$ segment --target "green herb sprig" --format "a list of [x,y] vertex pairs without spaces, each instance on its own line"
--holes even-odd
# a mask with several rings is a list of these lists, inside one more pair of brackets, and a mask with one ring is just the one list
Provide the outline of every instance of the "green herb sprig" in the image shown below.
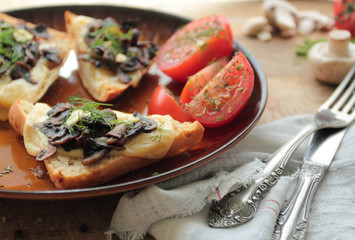
[[[130,121],[120,119],[116,119],[116,115],[110,111],[105,111],[101,108],[104,107],[112,107],[113,105],[114,104],[102,103],[96,102],[91,100],[79,97],[75,97],[73,96],[68,98],[68,100],[71,105],[72,103],[72,111],[79,110],[84,111],[82,112],[87,113],[87,116],[85,117],[85,121],[90,122],[100,122],[98,121],[104,122],[108,125],[109,125],[111,129],[120,124],[123,123],[127,126],[132,124],[132,122]],[[82,129],[86,128],[85,124],[84,123],[84,119],[82,119],[77,123],[75,125],[77,128]]]
[[69,103],[73,105],[74,106],[74,110],[80,109],[85,112],[88,112],[93,113],[91,112],[97,113],[97,111],[101,111],[99,109],[99,107],[105,106],[109,107],[114,105],[113,104],[101,103],[97,102],[87,99],[79,97],[71,96],[68,99]]
[[165,123],[166,122],[161,122],[158,126],[156,133],[154,136],[151,136],[152,141],[155,142],[160,142],[161,138],[163,133],[168,133],[171,131],[163,128],[163,127]]
[[[88,113],[86,121],[94,122],[102,121],[106,123],[111,126],[112,129],[116,124],[116,120],[115,115],[108,111],[102,111],[101,107],[105,107],[114,106],[111,104],[94,102],[94,101],[88,99],[77,97],[69,97],[69,103],[72,104],[72,111],[78,110],[82,110],[84,113]],[[82,128],[78,122],[77,127]]]

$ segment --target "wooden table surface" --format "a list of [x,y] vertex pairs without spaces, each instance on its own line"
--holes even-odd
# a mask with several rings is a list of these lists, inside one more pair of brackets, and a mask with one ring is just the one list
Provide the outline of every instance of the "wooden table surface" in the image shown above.
[[[258,123],[259,125],[293,115],[313,113],[330,94],[334,88],[316,81],[309,70],[306,60],[295,55],[295,46],[303,41],[304,37],[300,36],[287,39],[274,38],[269,42],[261,42],[241,35],[241,26],[246,19],[260,14],[261,1],[210,1],[206,0],[200,1],[167,1],[159,0],[147,1],[131,0],[129,6],[144,8],[149,8],[189,17],[194,18],[215,14],[225,15],[229,18],[235,38],[245,46],[256,56],[263,68],[268,80],[269,95],[267,105],[262,117]],[[117,195],[83,200],[45,201],[0,199],[0,239],[34,239],[38,240],[47,239],[61,240],[66,239],[105,239],[104,232],[108,229],[111,217],[121,195]],[[28,7],[44,4],[49,4],[96,3],[89,0],[84,1],[62,0],[58,1],[30,0],[20,0],[14,1],[0,0],[0,10],[4,11],[15,8]],[[332,15],[332,3],[328,1],[291,1],[299,10],[316,9],[326,14]],[[116,1],[100,1],[100,3],[113,4],[117,5],[122,4],[127,5],[126,1],[114,0]],[[315,33],[308,37],[315,38],[326,37],[326,33]],[[145,239],[152,239],[148,235]]]

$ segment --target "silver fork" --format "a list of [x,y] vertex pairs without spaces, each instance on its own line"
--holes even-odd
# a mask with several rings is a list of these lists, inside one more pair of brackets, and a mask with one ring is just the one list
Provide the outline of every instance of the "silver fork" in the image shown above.
[[254,216],[258,208],[259,202],[264,193],[276,184],[292,154],[305,138],[317,130],[324,128],[340,128],[348,126],[354,121],[355,115],[354,102],[355,104],[355,82],[354,78],[355,72],[355,66],[354,66],[328,99],[318,110],[314,116],[313,121],[304,128],[293,138],[280,148],[265,161],[266,165],[260,178],[256,179],[248,186],[236,190],[229,193],[219,201],[213,202],[208,216],[209,226],[214,227],[223,228],[236,226],[251,220]]

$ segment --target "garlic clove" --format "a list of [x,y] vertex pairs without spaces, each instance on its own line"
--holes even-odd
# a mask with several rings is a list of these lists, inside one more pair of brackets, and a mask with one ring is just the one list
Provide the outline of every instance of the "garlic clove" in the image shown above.
[[307,35],[311,33],[316,29],[316,25],[315,21],[311,19],[306,18],[298,21],[298,24],[297,29],[299,34],[303,35]]
[[265,17],[261,16],[258,16],[251,18],[246,21],[242,28],[242,33],[247,36],[255,37],[260,40],[263,41],[267,41],[271,40],[272,36],[271,34],[272,28],[269,24],[267,19]]
[[265,41],[264,42],[268,41],[272,39],[272,36],[270,31],[262,31],[257,34],[257,39],[261,41]]

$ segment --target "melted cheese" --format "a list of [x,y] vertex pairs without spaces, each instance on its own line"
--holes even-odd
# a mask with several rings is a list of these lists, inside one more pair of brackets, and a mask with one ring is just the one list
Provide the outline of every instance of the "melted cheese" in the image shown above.
[[78,122],[84,117],[88,117],[92,114],[88,113],[84,113],[82,110],[78,109],[80,110],[74,110],[66,121],[65,124],[68,126],[72,126]]
[[47,113],[50,109],[50,108],[47,104],[41,103],[36,103],[33,108],[32,110],[27,117],[26,120],[23,131],[23,134],[25,147],[27,151],[30,155],[36,156],[43,150],[47,148],[49,144],[46,136],[42,133],[36,128],[34,126],[35,123],[41,123],[47,120]]
[[42,58],[30,72],[33,80],[37,82],[37,84],[32,84],[28,82],[22,78],[14,80],[11,80],[9,76],[6,74],[3,75],[0,81],[0,105],[9,109],[11,105],[20,95],[24,99],[32,102],[32,99],[42,92],[43,85],[41,79],[47,79],[51,74],[49,70],[44,63],[46,60]]
[[158,122],[159,128],[156,130],[149,133],[142,133],[135,137],[125,145],[126,150],[122,151],[122,155],[126,156],[153,159],[161,158],[165,156],[173,142],[175,137],[173,123],[173,119],[168,115],[164,116],[154,115],[150,117]]
[[72,28],[73,28],[77,43],[77,48],[79,52],[87,52],[90,50],[85,42],[85,37],[88,32],[88,28],[85,26],[87,26],[95,20],[96,19],[86,16],[80,15],[76,17],[75,17],[72,22]]

